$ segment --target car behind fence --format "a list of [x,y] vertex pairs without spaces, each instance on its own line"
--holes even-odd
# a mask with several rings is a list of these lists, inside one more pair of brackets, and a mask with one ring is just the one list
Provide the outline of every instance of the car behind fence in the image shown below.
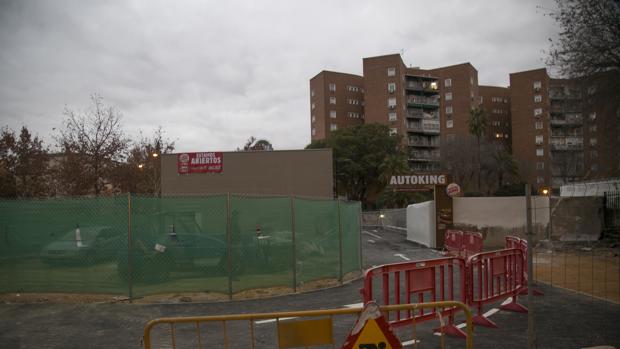
[[360,204],[355,202],[309,199],[294,197],[251,197],[227,194],[201,197],[150,197],[130,195],[113,197],[48,199],[44,200],[0,200],[0,292],[44,292],[122,294],[131,298],[154,294],[188,292],[208,292],[230,298],[234,295],[249,296],[253,289],[271,288],[278,293],[292,292],[340,282],[359,274],[361,267],[360,238]]

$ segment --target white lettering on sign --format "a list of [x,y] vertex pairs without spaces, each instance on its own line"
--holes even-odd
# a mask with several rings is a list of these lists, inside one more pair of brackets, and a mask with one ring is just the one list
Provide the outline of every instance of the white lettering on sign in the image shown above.
[[389,184],[392,185],[444,185],[447,183],[447,179],[446,175],[438,175],[429,174],[425,175],[395,175],[390,178]]

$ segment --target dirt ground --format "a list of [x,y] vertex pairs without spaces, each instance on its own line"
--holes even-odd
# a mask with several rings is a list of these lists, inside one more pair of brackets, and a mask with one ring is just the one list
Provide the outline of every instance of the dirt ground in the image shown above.
[[[96,294],[76,294],[54,293],[8,293],[4,294],[0,294],[0,302],[7,303],[27,304],[40,303],[88,304],[97,303],[129,303],[129,298],[124,295]],[[191,293],[171,293],[146,296],[133,299],[131,303],[140,304],[185,303],[198,303],[220,301],[228,301],[229,297],[227,294],[214,292],[193,292]],[[232,300],[240,300],[257,299],[295,293],[292,287],[277,287],[265,288],[245,290],[234,294]],[[298,292],[308,292],[316,290],[336,287],[342,284],[336,279],[323,279],[300,284],[297,289]],[[357,279],[362,275],[358,272],[344,274],[343,282],[347,283]]]
[[537,250],[534,256],[534,274],[537,281],[572,290],[604,300],[620,303],[620,257],[616,248],[568,247],[561,249],[551,249]]

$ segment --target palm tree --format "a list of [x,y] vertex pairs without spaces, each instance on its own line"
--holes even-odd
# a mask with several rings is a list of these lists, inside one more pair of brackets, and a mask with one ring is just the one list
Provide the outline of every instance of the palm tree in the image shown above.
[[480,172],[481,168],[480,153],[481,137],[485,134],[488,124],[488,119],[483,109],[479,108],[471,108],[470,111],[470,116],[467,122],[468,128],[470,134],[476,137],[477,142],[478,174],[478,191],[481,187],[481,177]]
[[498,177],[498,181],[499,187],[503,187],[503,180],[505,175],[510,175],[514,176],[518,174],[518,163],[511,154],[504,150],[498,150],[493,156],[493,160],[495,161],[496,173]]

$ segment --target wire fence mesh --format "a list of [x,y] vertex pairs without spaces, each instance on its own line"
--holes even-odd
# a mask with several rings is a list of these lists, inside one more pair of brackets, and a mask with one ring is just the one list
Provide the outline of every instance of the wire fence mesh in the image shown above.
[[203,197],[153,197],[129,195],[119,197],[39,200],[0,200],[0,292],[50,292],[116,294],[136,297],[154,294],[189,292],[210,292],[230,296],[254,289],[279,288],[281,293],[302,290],[310,283],[340,282],[358,276],[361,268],[359,235],[360,231],[360,203],[325,200],[313,200],[291,197],[246,197],[238,195],[219,195]]
[[362,217],[362,225],[367,226],[372,226],[388,228],[398,229],[402,230],[407,228],[407,219],[406,221],[407,209],[405,208],[401,208],[399,209],[389,209],[377,211],[367,211],[363,212]]

